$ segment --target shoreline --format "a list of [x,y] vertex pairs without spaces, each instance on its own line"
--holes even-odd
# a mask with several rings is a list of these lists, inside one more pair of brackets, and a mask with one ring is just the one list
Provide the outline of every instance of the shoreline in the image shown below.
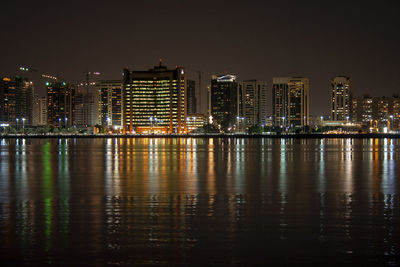
[[263,138],[267,139],[271,138],[276,139],[276,138],[293,139],[308,139],[347,138],[357,139],[382,138],[400,138],[400,134],[380,133],[371,133],[369,134],[273,134],[275,135],[267,134],[164,134],[160,135],[156,134],[147,134],[143,135],[135,134],[69,134],[35,135],[28,134],[26,135],[22,134],[18,135],[0,135],[0,139],[20,139],[29,138],[48,139],[71,138],[225,138],[244,138],[248,139],[255,138]]

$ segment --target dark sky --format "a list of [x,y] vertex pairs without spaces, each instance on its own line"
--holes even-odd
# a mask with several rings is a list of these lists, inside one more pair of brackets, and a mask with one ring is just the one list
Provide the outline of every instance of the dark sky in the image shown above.
[[311,102],[311,114],[328,113],[330,78],[336,75],[347,75],[353,77],[353,94],[389,95],[399,93],[400,31],[400,1],[244,1],[143,0],[139,1],[3,1],[0,10],[1,49],[0,53],[0,75],[13,74],[19,65],[24,64],[37,68],[42,72],[58,74],[71,81],[83,80],[86,69],[103,72],[103,78],[119,79],[123,68],[148,69],[157,63],[160,56],[169,68],[177,65],[204,71],[206,75],[228,73],[237,75],[239,79],[252,79],[267,80],[270,86],[273,76],[305,76],[310,78]]

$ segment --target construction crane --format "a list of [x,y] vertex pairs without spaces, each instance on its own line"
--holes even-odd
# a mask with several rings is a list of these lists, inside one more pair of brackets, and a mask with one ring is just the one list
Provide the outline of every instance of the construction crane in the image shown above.
[[[19,69],[20,71],[24,71],[30,73],[37,72],[39,71],[35,69],[30,67],[25,66],[21,66]],[[43,78],[51,79],[56,81],[60,78],[54,75],[50,75],[45,73],[41,73],[43,74],[40,74],[42,78]]]

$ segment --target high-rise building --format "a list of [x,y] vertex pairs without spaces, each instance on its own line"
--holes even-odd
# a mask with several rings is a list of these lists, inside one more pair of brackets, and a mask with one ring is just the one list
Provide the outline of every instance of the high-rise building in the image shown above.
[[390,116],[392,113],[392,109],[393,99],[391,98],[385,97],[381,97],[376,99],[377,103],[377,120],[381,121],[386,120],[388,120]]
[[400,129],[400,98],[398,95],[394,95],[396,96],[393,96],[393,104],[392,111],[391,124],[392,125],[391,128],[396,130]]
[[75,93],[74,97],[73,98],[73,125],[77,126],[78,127],[85,127],[88,125],[88,121],[87,121],[89,116],[87,113],[91,110],[87,108],[87,102],[86,104],[87,99],[85,95],[82,91],[78,89]]
[[4,77],[0,79],[0,121],[7,122],[11,125],[18,125],[18,123],[25,126],[31,126],[33,121],[33,82],[27,79],[20,76],[13,77]]
[[104,80],[96,83],[96,87],[98,91],[99,97],[99,117],[101,125],[106,126],[111,126],[122,127],[122,84],[122,80]]
[[352,122],[358,123],[362,123],[363,126],[372,127],[382,128],[387,127],[391,130],[395,130],[399,129],[400,117],[400,99],[398,96],[388,97],[374,97],[367,95],[361,97],[356,97],[352,98],[352,117],[351,115]]
[[147,71],[131,71],[127,69],[124,70],[123,85],[123,105],[122,112],[124,132],[156,132],[179,133],[185,132],[186,98],[186,74],[184,68],[168,69],[164,66],[160,65],[153,68]]
[[331,119],[335,121],[343,121],[347,120],[347,118],[351,116],[351,78],[344,76],[337,76],[332,79],[331,84],[331,92],[330,97],[331,101]]
[[288,87],[289,79],[291,78],[285,77],[274,77],[273,79],[272,92],[273,96],[272,97],[273,99],[272,104],[273,106],[272,111],[274,123],[275,126],[281,126],[286,125],[287,120],[287,116],[288,108],[287,110],[288,96]]
[[195,86],[196,85],[194,80],[187,80],[187,114],[195,114],[197,110],[197,102]]
[[308,78],[300,77],[282,77],[278,78],[273,78],[273,112],[275,124],[276,126],[293,127],[302,127],[308,125],[309,115],[309,82]]
[[47,101],[46,97],[40,97],[36,95],[34,98],[33,111],[33,125],[36,126],[42,126],[47,125]]
[[308,78],[298,77],[294,77],[289,80],[288,87],[289,96],[288,97],[288,126],[299,126],[304,127],[302,126],[308,125],[309,115],[309,82]]
[[239,117],[243,117],[245,122],[246,126],[260,125],[265,125],[267,117],[267,81],[247,80],[245,81],[239,82]]
[[47,92],[47,120],[49,126],[58,127],[64,127],[73,125],[73,118],[72,114],[73,110],[74,95],[75,89],[72,85],[70,85],[65,82],[46,82]]
[[236,76],[232,75],[228,75],[216,76],[212,76],[210,91],[210,109],[213,120],[215,122],[221,126],[223,130],[227,130],[233,126],[236,122],[236,117],[239,116],[238,84],[236,80]]

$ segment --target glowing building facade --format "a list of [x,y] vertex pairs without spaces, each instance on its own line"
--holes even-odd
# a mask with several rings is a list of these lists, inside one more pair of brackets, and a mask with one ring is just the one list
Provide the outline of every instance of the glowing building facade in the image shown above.
[[201,114],[187,114],[186,121],[187,130],[188,132],[192,132],[200,128],[207,124],[207,119],[205,115]]
[[308,122],[309,118],[309,82],[308,78],[300,77],[282,77],[278,78],[273,78],[273,111],[275,126],[292,127],[303,127],[309,124]]
[[228,75],[216,76],[212,76],[210,91],[210,107],[211,115],[214,121],[222,127],[222,129],[227,130],[235,125],[237,116],[239,115],[239,107],[238,88],[238,84],[236,80],[236,76],[232,75]]
[[186,105],[186,74],[184,68],[176,67],[178,68],[170,70],[161,64],[147,71],[131,71],[127,69],[124,70],[122,97],[122,112],[123,128],[124,132],[128,132],[147,133],[156,131],[166,133],[183,133],[186,131],[185,127]]
[[331,82],[331,92],[330,97],[331,97],[330,101],[331,105],[331,120],[336,121],[345,121],[352,115],[351,112],[352,101],[351,100],[351,78],[343,76],[339,76],[333,78]]
[[73,111],[74,95],[75,90],[74,87],[64,82],[46,82],[47,92],[47,125],[55,127],[65,127],[70,126],[74,124],[72,115]]
[[122,80],[104,80],[96,83],[96,87],[98,91],[99,97],[99,113],[101,125],[106,126],[112,126],[121,127],[122,125]]
[[285,120],[287,120],[287,112],[288,90],[288,86],[289,78],[285,77],[274,77],[273,80],[272,90],[273,98],[272,104],[273,106],[272,110],[274,123],[275,126],[281,126],[285,125]]
[[0,79],[0,122],[8,123],[11,125],[17,125],[31,126],[33,122],[33,83],[29,79],[18,76],[13,77],[4,77]]
[[247,80],[239,83],[239,116],[244,118],[246,126],[260,125],[265,125],[267,117],[267,82],[263,81],[251,80]]
[[40,97],[36,95],[34,99],[33,108],[33,126],[42,126],[47,125],[47,101],[46,97]]

